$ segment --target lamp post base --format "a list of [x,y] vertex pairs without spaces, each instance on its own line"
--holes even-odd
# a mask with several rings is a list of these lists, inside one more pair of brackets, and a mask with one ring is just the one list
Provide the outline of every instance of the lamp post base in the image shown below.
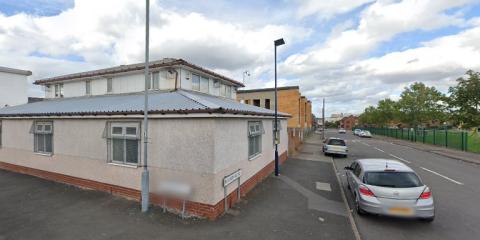
[[279,159],[278,150],[276,150],[275,153],[275,176],[279,176]]
[[146,168],[142,173],[141,186],[141,211],[143,212],[147,212],[149,207],[149,172]]

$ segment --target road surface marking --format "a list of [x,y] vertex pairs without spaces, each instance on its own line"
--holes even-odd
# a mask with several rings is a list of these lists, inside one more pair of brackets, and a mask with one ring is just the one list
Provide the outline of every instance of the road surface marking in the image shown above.
[[317,190],[326,191],[331,191],[331,187],[329,183],[320,182],[316,182],[316,188]]
[[404,159],[400,157],[396,156],[392,154],[388,154],[391,156],[399,160],[407,163],[411,163],[411,162]]
[[384,152],[385,154],[385,151],[376,147],[374,147],[375,149],[381,152]]
[[432,170],[422,167],[419,167],[422,169],[429,172],[444,178],[459,185],[464,185],[463,183],[452,179],[448,177],[438,173]]
[[366,146],[371,146],[369,144],[362,142],[361,143]]

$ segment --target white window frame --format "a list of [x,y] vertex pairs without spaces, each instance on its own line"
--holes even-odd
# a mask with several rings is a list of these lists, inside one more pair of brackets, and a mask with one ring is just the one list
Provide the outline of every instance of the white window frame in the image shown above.
[[[140,133],[141,131],[139,122],[109,122],[108,127],[108,131],[109,135],[107,139],[108,151],[108,162],[114,164],[124,165],[129,166],[139,166],[141,162],[141,145],[140,143],[141,137]],[[135,140],[137,143],[137,162],[135,163],[127,161],[127,140]],[[122,161],[117,160],[113,159],[114,150],[113,143],[114,140],[123,140],[123,157]],[[136,134],[127,134],[127,128],[136,128]],[[121,133],[114,133],[113,130],[115,128],[121,128]]]
[[91,80],[86,80],[85,83],[85,95],[90,96],[88,95],[92,95],[91,82]]
[[160,72],[158,71],[157,71],[150,73],[149,78],[149,79],[147,87],[149,90],[156,90],[160,89]]
[[[191,85],[192,83],[191,89],[195,91],[200,91],[201,76],[196,74],[192,74],[192,80]],[[193,82],[196,82],[195,78],[199,79],[198,80],[198,86],[197,88],[197,84]]]
[[59,83],[61,84],[54,84],[54,94],[55,98],[62,98],[64,97],[63,90],[63,83]]
[[108,78],[107,79],[107,93],[112,93],[113,91],[113,79],[114,78],[110,77]]
[[209,93],[209,79],[208,77],[200,76],[200,91],[205,93]]
[[229,85],[225,85],[226,91],[226,97],[228,98],[232,98],[232,94],[231,90],[232,92],[231,88],[233,88]]
[[263,122],[261,121],[249,121],[247,126],[248,134],[248,159],[251,160],[262,154],[262,136],[264,133]]
[[220,88],[221,83],[220,82],[219,80],[215,79],[213,81],[213,87],[216,88]]
[[220,96],[225,97],[226,97],[226,85],[224,84],[220,84],[220,94],[219,92]]
[[[36,153],[49,155],[53,155],[54,148],[53,127],[53,122],[49,121],[35,121],[33,126],[34,140],[34,152]],[[47,147],[47,135],[50,135],[51,138],[50,145],[51,152],[46,151]],[[39,144],[39,138],[43,138],[43,146],[42,150],[40,149]]]

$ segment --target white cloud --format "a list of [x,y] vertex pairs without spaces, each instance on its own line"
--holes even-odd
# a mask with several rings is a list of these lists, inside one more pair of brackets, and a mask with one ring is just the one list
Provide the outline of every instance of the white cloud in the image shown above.
[[[73,8],[67,10],[58,15],[49,17],[20,14],[7,17],[0,14],[0,65],[32,70],[34,74],[32,79],[122,64],[141,62],[144,56],[144,15],[145,7],[143,1],[109,1],[77,0]],[[198,13],[180,13],[160,6],[155,0],[151,2],[151,33],[150,37],[151,59],[159,59],[165,57],[183,58],[233,77],[241,77],[241,71],[248,69],[258,75],[263,74],[271,69],[272,49],[272,41],[281,36],[291,43],[301,41],[311,33],[309,29],[287,25],[269,24],[261,26],[245,26],[240,23],[219,21]],[[61,60],[73,55],[82,57],[86,62]]]
[[[431,81],[438,80],[443,85],[468,68],[475,67],[475,58],[479,60],[475,42],[476,38],[472,36],[462,41],[453,37],[425,43],[423,48],[405,50],[405,53],[390,53],[379,59],[366,59],[370,53],[380,45],[391,40],[400,33],[419,31],[425,32],[450,26],[465,27],[475,25],[478,21],[464,19],[459,9],[473,1],[463,0],[456,1],[442,0],[426,0],[422,1],[410,0],[398,1],[378,0],[365,8],[360,14],[360,18],[356,27],[351,28],[351,19],[334,27],[326,41],[308,49],[302,53],[294,54],[288,57],[280,67],[281,75],[289,75],[297,78],[301,77],[301,86],[307,96],[313,98],[329,97],[334,106],[347,112],[359,112],[367,105],[376,103],[380,98],[393,97],[409,82],[415,81]],[[392,82],[397,83],[394,87],[388,84]]]
[[393,1],[377,1],[366,8],[361,14],[360,20],[357,28],[353,29],[347,29],[341,32],[334,31],[325,42],[305,53],[295,54],[289,57],[285,62],[285,70],[293,74],[310,74],[319,69],[328,69],[363,57],[381,43],[389,40],[397,34],[417,30],[430,30],[442,27],[466,24],[462,18],[454,14],[448,15],[444,13],[448,9],[465,5],[470,0],[460,0],[456,1],[442,0],[427,0],[421,1],[409,0],[399,2]]
[[326,1],[320,0],[322,1],[316,0],[297,0],[300,5],[297,11],[297,16],[300,18],[309,17],[307,16],[315,15],[319,17],[317,18],[323,19],[327,19],[333,17],[334,15],[346,13],[351,11],[363,5],[375,1],[373,0],[346,0]]

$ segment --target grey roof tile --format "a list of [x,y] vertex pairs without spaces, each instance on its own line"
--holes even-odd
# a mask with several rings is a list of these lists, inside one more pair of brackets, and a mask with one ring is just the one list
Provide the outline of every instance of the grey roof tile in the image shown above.
[[[132,114],[142,114],[144,105],[144,97],[143,93],[136,93],[132,94],[110,95],[45,100],[45,101],[3,108],[0,109],[0,117],[23,116],[46,116],[69,115],[103,115]],[[173,113],[227,113],[270,116],[274,116],[274,111],[250,105],[243,104],[233,100],[195,92],[182,90],[174,91],[159,91],[149,93],[149,112],[166,114]],[[280,116],[290,116],[287,114],[279,113]]]

